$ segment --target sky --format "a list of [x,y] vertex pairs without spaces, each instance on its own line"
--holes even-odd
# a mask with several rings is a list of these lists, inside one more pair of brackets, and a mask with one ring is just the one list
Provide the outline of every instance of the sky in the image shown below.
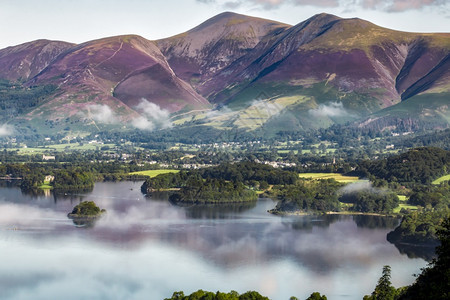
[[264,18],[295,25],[318,13],[329,13],[344,18],[358,17],[387,28],[412,32],[450,32],[450,0],[181,0],[29,0],[0,0],[0,49],[39,39],[59,40],[76,43],[84,42],[105,37],[126,34],[138,34],[150,40],[154,40],[167,37],[187,31],[208,19],[222,12],[227,11]]

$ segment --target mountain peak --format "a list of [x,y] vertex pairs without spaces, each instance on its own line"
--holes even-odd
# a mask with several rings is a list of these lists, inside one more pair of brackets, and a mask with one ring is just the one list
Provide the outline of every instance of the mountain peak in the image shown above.
[[316,14],[309,18],[310,19],[332,19],[334,20],[339,19],[343,19],[335,15],[326,13],[319,13],[317,14]]
[[192,32],[201,31],[213,27],[222,26],[226,28],[231,27],[239,27],[243,25],[247,26],[249,25],[256,24],[254,25],[261,24],[282,25],[289,26],[283,23],[265,19],[240,14],[232,12],[223,12],[209,19],[192,29],[187,32]]

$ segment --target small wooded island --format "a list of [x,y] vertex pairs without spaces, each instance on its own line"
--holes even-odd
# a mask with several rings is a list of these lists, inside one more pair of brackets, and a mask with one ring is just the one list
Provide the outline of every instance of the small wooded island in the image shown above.
[[81,221],[84,220],[95,220],[101,217],[106,211],[105,209],[101,209],[92,201],[84,201],[74,207],[71,213],[68,214],[68,218],[75,220]]

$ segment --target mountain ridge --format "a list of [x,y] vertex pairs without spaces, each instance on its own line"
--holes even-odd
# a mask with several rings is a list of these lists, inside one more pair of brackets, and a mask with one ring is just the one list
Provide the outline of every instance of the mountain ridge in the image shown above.
[[[80,130],[94,131],[100,124],[130,127],[133,120],[144,117],[150,122],[153,116],[141,104],[150,104],[179,125],[193,122],[224,128],[242,127],[248,130],[285,122],[277,118],[285,118],[295,125],[291,130],[303,130],[362,120],[360,124],[365,124],[372,114],[376,114],[410,99],[433,97],[433,106],[442,116],[439,127],[449,127],[449,112],[445,105],[450,86],[450,33],[409,33],[383,28],[364,20],[356,18],[346,19],[324,13],[315,15],[293,26],[275,21],[226,12],[209,19],[186,32],[168,38],[151,41],[137,35],[114,36],[76,44],[57,41],[39,40],[0,50],[0,79],[22,82],[27,87],[46,85],[57,86],[57,91],[45,102],[33,107],[18,119],[36,121],[35,125],[41,128],[44,119],[58,121],[58,130],[76,123]],[[114,117],[109,119],[89,117],[92,105],[100,106]],[[412,109],[419,115],[420,109]],[[222,116],[226,110],[226,121]]]

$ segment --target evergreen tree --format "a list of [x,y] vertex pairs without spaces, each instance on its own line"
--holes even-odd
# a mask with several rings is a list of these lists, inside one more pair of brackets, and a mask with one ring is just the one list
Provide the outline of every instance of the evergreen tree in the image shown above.
[[378,281],[374,291],[372,292],[371,296],[364,296],[363,300],[394,300],[397,294],[396,290],[392,285],[390,279],[391,281],[391,270],[390,266],[387,265],[383,267],[382,275]]

